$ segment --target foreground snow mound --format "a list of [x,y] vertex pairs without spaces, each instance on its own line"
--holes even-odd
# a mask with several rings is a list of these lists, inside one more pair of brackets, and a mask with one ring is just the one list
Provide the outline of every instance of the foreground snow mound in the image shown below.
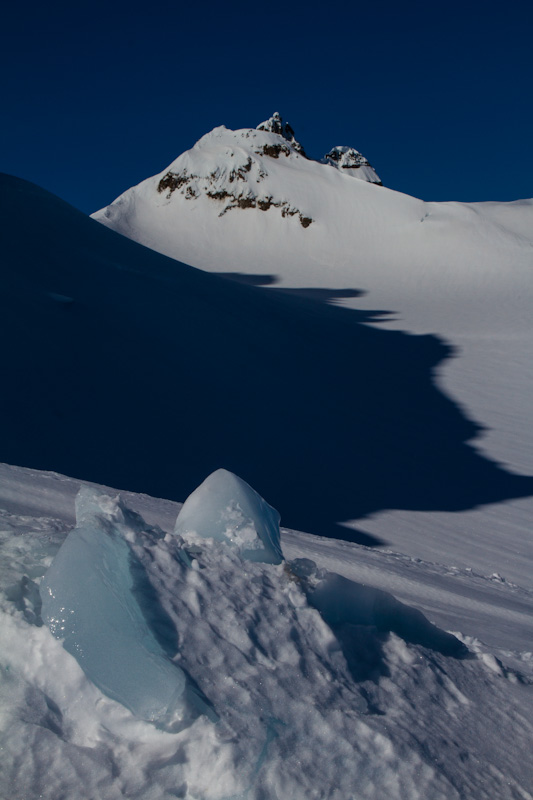
[[[376,800],[478,800],[483,797],[511,800],[530,797],[531,767],[524,755],[533,734],[530,685],[527,676],[506,668],[478,643],[468,659],[456,638],[435,627],[419,612],[384,591],[363,584],[379,562],[379,585],[387,587],[396,567],[408,598],[416,585],[427,600],[439,584],[429,566],[352,545],[283,532],[292,560],[278,565],[244,560],[236,543],[186,532],[184,538],[173,532],[178,505],[129,494],[127,507],[108,490],[83,489],[77,499],[77,527],[70,532],[75,481],[19,470],[24,480],[20,493],[4,471],[0,488],[8,507],[0,509],[0,541],[3,557],[0,579],[0,797],[39,800],[101,799],[200,800]],[[188,702],[189,719],[174,725],[145,722],[138,713],[171,683],[162,663],[171,666]],[[482,618],[485,607],[471,581],[458,589],[459,606],[449,606],[454,628]],[[241,489],[248,499],[252,489],[222,470],[207,480],[234,486],[223,502]],[[70,653],[41,621],[41,611],[62,640],[78,636],[80,645]],[[331,573],[303,556],[324,546]],[[532,670],[530,652],[512,656],[521,673]],[[334,573],[347,567],[363,569],[358,583]],[[492,597],[514,598],[506,584],[491,585]],[[142,662],[150,672],[133,687],[129,678]],[[523,593],[517,597],[526,620],[532,598]],[[506,625],[517,628],[507,606],[500,607]],[[52,580],[58,607],[53,614],[49,606]],[[43,575],[44,609],[35,590]],[[129,508],[129,503],[150,520],[151,526]],[[437,577],[453,583],[440,567]],[[123,684],[136,692],[125,698]]]
[[187,689],[187,680],[183,671],[169,659],[149,626],[143,606],[146,599],[146,584],[141,565],[135,557],[128,542],[135,536],[150,535],[142,520],[126,510],[117,498],[112,498],[92,489],[82,487],[76,501],[77,526],[67,537],[41,585],[42,617],[55,637],[61,640],[66,650],[74,656],[90,680],[109,697],[120,702],[140,718],[150,721],[186,722],[198,715]]
[[283,559],[280,542],[279,515],[254,489],[236,475],[224,469],[218,469],[207,478],[188,498],[183,506],[176,523],[175,533],[188,538],[195,534],[202,538],[209,538],[234,546],[245,560],[274,564],[280,564]]

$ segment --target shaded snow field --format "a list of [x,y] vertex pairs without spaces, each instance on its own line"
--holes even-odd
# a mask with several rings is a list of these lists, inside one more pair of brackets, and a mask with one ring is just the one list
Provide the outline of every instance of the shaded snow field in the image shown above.
[[[80,483],[60,475],[0,466],[0,523],[3,563],[0,575],[0,747],[0,796],[7,798],[158,798],[280,800],[375,798],[532,798],[533,772],[530,744],[533,732],[533,594],[502,578],[282,529],[281,552],[275,511],[244,483],[220,470],[190,497],[178,518],[179,504]],[[134,655],[146,660],[142,674],[135,676]]]

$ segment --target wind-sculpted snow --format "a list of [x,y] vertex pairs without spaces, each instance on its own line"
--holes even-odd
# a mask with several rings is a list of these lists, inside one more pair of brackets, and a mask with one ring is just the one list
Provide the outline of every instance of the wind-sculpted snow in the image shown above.
[[175,534],[190,537],[195,535],[201,538],[209,538],[229,544],[237,549],[244,560],[278,564],[283,560],[280,542],[279,515],[255,490],[237,476],[223,469],[219,469],[208,477],[187,499],[182,508],[176,522]]
[[[492,651],[473,638],[457,638],[431,623],[421,612],[374,585],[353,581],[300,556],[278,565],[245,560],[234,543],[194,534],[176,535],[168,504],[147,497],[128,495],[136,507],[150,512],[150,525],[109,491],[82,488],[77,501],[77,527],[69,533],[62,521],[41,515],[55,497],[58,513],[71,518],[68,503],[75,480],[5,467],[1,473],[10,488],[0,504],[19,508],[19,515],[0,508],[0,536],[4,557],[0,578],[0,796],[30,800],[139,798],[197,800],[276,800],[285,796],[294,800],[376,800],[463,800],[527,798],[532,769],[525,756],[532,733],[530,684],[533,662],[527,652],[518,652],[521,626],[508,630],[517,652]],[[394,567],[400,570],[402,592],[421,589],[420,600],[432,604],[423,580],[430,565],[402,562],[395,555],[293,533],[287,541],[303,555],[317,547],[341,570],[381,565],[378,582],[385,586]],[[143,648],[186,678],[196,706],[186,719],[151,723],[140,718],[153,704],[154,663],[148,665]],[[36,595],[25,590],[33,583],[45,594],[53,579],[58,591],[67,591],[77,611],[66,617],[63,645],[41,622]],[[507,620],[505,602],[527,623],[532,597],[516,588],[486,583],[494,614]],[[455,629],[478,623],[479,606],[466,583],[458,593],[457,616],[449,612]],[[99,669],[106,671],[114,658],[113,685],[126,685],[141,663],[148,669],[134,688],[135,704],[96,679]],[[82,641],[85,653],[67,647],[68,628]],[[197,525],[190,509],[191,530],[201,528],[205,516],[200,508]],[[81,536],[85,542],[80,550],[71,543]],[[439,566],[439,576],[445,579],[447,567]],[[455,579],[447,577],[452,594]]]

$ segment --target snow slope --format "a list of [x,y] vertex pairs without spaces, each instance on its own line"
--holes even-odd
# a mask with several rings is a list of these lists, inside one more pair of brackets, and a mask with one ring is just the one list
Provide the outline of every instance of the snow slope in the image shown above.
[[[173,660],[201,692],[210,710],[172,728],[143,721],[96,687],[41,621],[39,584],[74,524],[74,500],[81,483],[56,474],[0,465],[0,523],[3,563],[0,575],[0,747],[0,793],[2,797],[91,799],[180,797],[188,800],[353,798],[476,800],[480,798],[531,799],[533,764],[531,758],[533,657],[531,653],[533,594],[500,579],[352,544],[282,529],[282,546],[287,562],[279,565],[243,561],[235,547],[209,539],[184,540],[173,532],[179,504],[92,486],[90,510],[83,499],[80,525],[94,530],[93,548],[107,537],[121,538],[136,566],[135,600],[149,611],[145,621]],[[91,638],[106,626],[105,608],[92,623]],[[127,675],[132,666],[124,659],[116,665],[116,676]],[[112,643],[100,651],[102,660],[114,652]],[[120,598],[120,581],[113,588]]]
[[[0,748],[0,797],[40,798],[233,800],[416,798],[525,800],[532,797],[532,553],[529,522],[533,481],[474,447],[482,432],[475,416],[441,388],[452,365],[468,361],[439,336],[403,333],[404,320],[391,321],[347,284],[301,279],[297,292],[265,289],[187,267],[114,233],[31,184],[4,176],[0,180],[3,267],[0,322],[4,343],[0,364],[5,389],[0,396],[0,456],[21,466],[0,465]],[[84,568],[48,571],[74,525],[79,479],[130,491],[95,486],[79,515],[92,560],[147,647],[180,668],[190,691],[201,701],[194,712],[153,724],[125,708],[137,704],[115,687],[103,692],[98,650],[90,658],[92,680],[43,623],[40,589],[91,578]],[[239,474],[281,512],[284,564],[244,562],[237,549],[191,536],[192,523],[175,528],[179,504],[212,471],[222,466]],[[490,378],[484,397],[489,409],[505,408],[497,380],[510,367],[519,406],[527,417],[527,375],[517,371],[530,321],[524,313],[511,328],[510,297],[522,311],[530,288],[523,261],[508,260],[507,282],[477,266],[495,324],[482,328],[474,288],[462,280],[465,298],[450,285],[448,298],[431,267],[449,330],[473,304],[470,337]],[[275,194],[269,209],[233,206],[220,219],[274,219],[300,237],[318,228],[318,218],[304,227],[290,197]],[[122,614],[91,613],[84,605],[89,647],[119,619],[115,648],[102,648],[102,659],[118,658],[112,678],[132,672],[120,648],[128,622]],[[414,291],[402,295],[400,275],[388,264],[390,288],[382,275],[383,296],[395,287],[420,317],[439,306],[419,275],[406,269]],[[109,585],[108,563],[92,550],[109,536],[120,542],[117,558],[137,579]],[[505,229],[513,253],[529,252],[520,237],[531,206],[519,203],[507,215]],[[386,198],[403,197],[290,153],[287,157]],[[482,214],[491,245],[504,213],[490,203]],[[459,209],[448,230],[457,247],[472,234]],[[529,453],[526,431],[503,441],[513,457]],[[463,387],[482,400],[473,370]],[[351,309],[322,302],[337,295],[354,302]],[[500,366],[497,377],[490,372],[489,350]],[[501,308],[492,284],[501,282]],[[336,523],[356,519],[355,529]]]
[[[518,475],[532,475],[533,461],[533,200],[499,203],[424,202],[363,180],[353,180],[349,172],[304,158],[282,135],[253,129],[231,131],[218,127],[161,173],[124,192],[113,204],[93,215],[99,222],[156,250],[205,270],[232,273],[236,278],[337,301],[368,314],[380,310],[373,320],[381,329],[436,334],[453,348],[453,357],[438,364],[438,383],[479,427],[474,446]],[[429,516],[426,511],[374,513],[364,521],[364,530],[416,556],[445,558],[453,550],[462,566],[476,565],[485,570],[496,564],[511,580],[529,581],[533,551],[530,522],[533,512],[533,502],[520,500],[458,514],[443,507]],[[186,188],[169,193],[157,191],[166,174],[200,175],[191,196]],[[242,197],[254,197],[256,205],[213,199],[208,177],[213,175],[218,191],[228,191],[238,183]],[[231,174],[251,161],[254,166],[238,181],[230,182]],[[278,205],[262,208],[259,201],[270,197]],[[283,208],[297,210],[294,215],[283,216]],[[267,154],[275,147],[284,148],[275,156]],[[312,220],[305,228],[299,217]]]

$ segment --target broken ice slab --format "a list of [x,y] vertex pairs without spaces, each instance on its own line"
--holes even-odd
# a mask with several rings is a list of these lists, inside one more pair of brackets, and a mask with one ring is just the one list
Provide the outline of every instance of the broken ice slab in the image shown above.
[[328,625],[335,629],[347,624],[357,626],[371,626],[382,632],[393,632],[410,644],[418,644],[446,655],[457,657],[465,657],[468,653],[466,646],[454,635],[439,628],[428,620],[422,612],[397,600],[392,594],[376,588],[357,583],[343,576],[320,569],[311,559],[302,558],[289,562],[289,569],[301,581],[310,604],[316,608]]
[[280,515],[251,486],[234,474],[224,469],[218,469],[206,478],[202,484],[187,498],[177,518],[175,532],[185,538],[195,535],[204,538],[210,538],[228,544],[237,549],[243,559],[251,561],[279,564],[283,561],[279,527]]
[[170,660],[155,637],[143,614],[138,595],[139,573],[142,568],[126,539],[134,541],[143,519],[125,509],[117,498],[112,498],[86,487],[80,489],[76,502],[77,525],[68,536],[43,579],[40,589],[42,600],[42,618],[56,638],[61,639],[66,650],[74,656],[90,680],[109,697],[119,702],[142,719],[153,722],[168,721],[174,724],[185,723],[199,714],[190,702],[185,673]]

